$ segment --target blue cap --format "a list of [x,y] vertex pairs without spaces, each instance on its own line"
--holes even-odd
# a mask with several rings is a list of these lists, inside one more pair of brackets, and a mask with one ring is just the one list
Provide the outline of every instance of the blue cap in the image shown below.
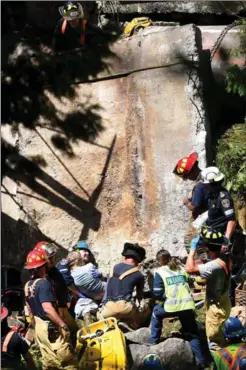
[[89,247],[87,243],[84,241],[79,241],[75,244],[74,249],[85,249],[89,251]]
[[239,338],[239,339],[245,335],[246,334],[246,330],[243,326],[241,322],[238,318],[233,317],[229,317],[229,319],[225,322],[224,327],[224,336],[229,339],[232,338]]

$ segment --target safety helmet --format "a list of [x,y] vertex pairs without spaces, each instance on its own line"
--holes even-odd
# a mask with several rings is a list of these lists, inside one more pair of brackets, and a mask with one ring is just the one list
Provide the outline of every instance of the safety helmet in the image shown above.
[[6,307],[2,306],[1,307],[1,321],[5,319],[8,315],[8,309]]
[[26,269],[34,269],[38,268],[42,266],[48,262],[48,260],[47,256],[44,251],[40,250],[32,250],[32,251],[28,253],[25,266],[23,267]]
[[198,154],[195,152],[194,152],[188,156],[183,158],[178,161],[173,171],[173,173],[183,178],[189,177],[188,176],[192,169],[195,163],[197,162],[198,158]]
[[238,318],[234,317],[229,317],[229,319],[224,323],[224,327],[223,330],[225,338],[231,339],[232,338],[240,338],[246,335],[246,330],[243,326],[241,322]]
[[205,184],[213,183],[215,182],[219,182],[223,180],[224,178],[224,174],[216,167],[206,167],[201,173],[201,182]]
[[82,19],[84,18],[84,14],[83,9],[80,3],[76,2],[72,2],[68,1],[64,6],[59,7],[59,12],[63,18],[67,20]]
[[224,236],[221,232],[216,230],[212,228],[207,226],[203,226],[200,233],[200,239],[199,244],[207,244],[209,247],[209,245],[222,246],[222,245],[226,246],[230,245],[230,240]]
[[91,252],[88,245],[85,241],[78,241],[74,246],[69,249],[69,252],[73,251],[86,250],[91,253]]
[[137,243],[135,243],[125,242],[124,247],[122,252],[122,256],[127,257],[131,257],[135,258],[138,262],[142,262],[146,257],[146,252],[144,248],[142,247]]
[[41,251],[45,254],[47,258],[49,258],[55,255],[57,251],[57,249],[55,245],[46,241],[39,241],[35,246],[33,250],[40,251]]

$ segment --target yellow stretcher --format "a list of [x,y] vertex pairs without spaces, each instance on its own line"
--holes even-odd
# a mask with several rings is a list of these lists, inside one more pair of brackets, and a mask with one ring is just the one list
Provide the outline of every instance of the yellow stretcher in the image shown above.
[[117,322],[115,318],[109,318],[104,320],[99,321],[79,330],[77,336],[76,350],[79,361],[79,369],[94,370],[126,370],[127,368],[126,344],[124,335],[118,327]]

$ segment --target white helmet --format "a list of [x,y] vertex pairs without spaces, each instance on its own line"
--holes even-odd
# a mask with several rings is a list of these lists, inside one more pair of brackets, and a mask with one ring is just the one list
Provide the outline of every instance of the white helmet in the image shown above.
[[216,167],[206,167],[201,173],[201,182],[205,184],[213,183],[214,182],[218,182],[224,179],[224,174],[220,172],[220,170]]

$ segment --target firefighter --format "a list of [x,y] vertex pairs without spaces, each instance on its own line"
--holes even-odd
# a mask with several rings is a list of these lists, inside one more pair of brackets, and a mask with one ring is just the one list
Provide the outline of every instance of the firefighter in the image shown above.
[[82,7],[80,3],[76,2],[69,1],[59,8],[59,12],[62,18],[58,23],[55,30],[52,45],[53,50],[60,51],[69,50],[77,48],[86,46],[91,35],[101,34],[101,29],[97,26],[88,22],[84,18],[84,12]]
[[32,316],[35,322],[35,338],[40,348],[42,359],[42,366],[43,370],[52,369],[64,369],[73,370],[78,369],[78,363],[70,341],[70,332],[68,327],[58,313],[57,305],[51,284],[46,278],[48,258],[43,251],[32,250],[27,256],[27,260],[24,268],[29,270],[31,274],[31,280],[27,282],[24,289],[26,302],[29,311],[29,315]]
[[[229,245],[229,240],[220,232],[207,227],[202,227],[201,234],[192,240],[190,252],[186,264],[186,271],[191,274],[199,274],[202,278],[206,279],[206,334],[210,342],[210,347],[212,347],[214,343],[220,346],[224,346],[224,337],[222,331],[224,323],[228,318],[231,310],[231,302],[229,296],[232,264],[229,254],[221,254],[221,245]],[[197,265],[195,262],[195,255],[198,245],[208,249],[211,261],[204,264]]]
[[[205,186],[208,193],[208,218],[206,222],[207,225],[219,231],[223,234],[230,240],[236,225],[235,212],[233,201],[229,193],[223,186],[224,174],[216,167],[208,167],[202,171],[201,176],[201,183]],[[222,251],[225,252],[228,250],[228,246],[222,246]]]
[[73,317],[71,315],[68,310],[68,308],[70,301],[68,289],[65,281],[62,274],[55,265],[55,255],[57,251],[56,246],[46,241],[38,242],[34,248],[34,250],[41,251],[45,254],[48,259],[47,268],[47,279],[51,282],[54,292],[58,306],[59,312],[60,317],[64,320],[68,327],[71,332],[76,335],[78,328]]
[[[126,242],[122,254],[124,258],[123,262],[115,265],[111,270],[104,299],[104,304],[101,313],[104,318],[113,317],[120,320],[127,321],[133,326],[137,327],[149,316],[149,311],[143,300],[144,276],[139,270],[139,265],[145,258],[145,249],[137,244]],[[139,310],[133,298],[133,292],[136,288],[137,300],[141,302]]]
[[[192,226],[193,221],[197,219],[197,217],[203,214],[207,211],[208,207],[208,195],[206,189],[206,185],[201,182],[201,174],[202,170],[198,167],[198,155],[195,151],[192,154],[179,160],[176,165],[173,173],[178,176],[184,180],[190,180],[195,182],[192,190],[188,196],[184,198],[183,203],[188,210],[191,211],[191,217],[190,217],[185,237],[184,243],[187,249],[189,249],[191,240],[197,235],[197,230]],[[197,251],[197,255],[201,260],[205,262],[208,257],[200,247]]]
[[188,196],[184,198],[183,203],[192,213],[193,219],[196,219],[198,215],[199,215],[207,210],[207,195],[205,191],[205,186],[200,182],[201,176],[201,170],[198,165],[198,154],[195,152],[186,157],[180,159],[177,163],[173,172],[176,175],[180,177],[184,180],[190,180],[195,182],[194,186],[192,190]]
[[239,319],[234,317],[229,317],[229,319],[225,322],[224,327],[224,335],[226,342],[226,347],[220,349],[213,353],[214,361],[215,363],[214,370],[228,370],[232,369],[237,370],[246,370],[246,344],[241,341],[246,335],[246,330]]
[[154,281],[153,292],[154,298],[161,302],[154,307],[151,320],[151,336],[149,340],[149,344],[158,344],[160,340],[164,318],[171,317],[178,317],[182,326],[183,333],[190,333],[192,336],[190,343],[195,354],[202,366],[206,363],[202,352],[197,323],[195,319],[195,303],[189,287],[189,276],[181,265],[180,261],[176,257],[171,257],[169,251],[162,249],[157,252],[156,259],[160,267],[157,270],[154,277]]
[[36,370],[37,368],[33,359],[29,351],[30,345],[27,340],[18,333],[14,331],[9,328],[7,320],[8,314],[8,310],[5,306],[1,306],[1,370],[8,369],[21,369],[21,357],[23,357],[26,362],[28,369]]

